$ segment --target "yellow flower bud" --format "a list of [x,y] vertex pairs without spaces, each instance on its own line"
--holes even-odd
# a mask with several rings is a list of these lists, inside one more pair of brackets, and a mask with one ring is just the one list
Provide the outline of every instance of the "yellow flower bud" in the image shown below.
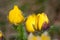
[[48,25],[49,21],[47,15],[44,13],[40,14],[37,15],[38,26],[39,30],[41,30],[44,23],[45,21]]
[[34,25],[36,25],[36,15],[35,14],[31,14],[33,15],[29,15],[27,18],[26,23],[26,28],[28,32],[34,32],[36,28],[37,29],[38,28]]
[[19,9],[17,5],[14,5],[14,8],[11,10],[9,12],[8,18],[11,23],[13,24],[17,24],[23,21],[24,19],[23,14],[22,16],[22,11]]

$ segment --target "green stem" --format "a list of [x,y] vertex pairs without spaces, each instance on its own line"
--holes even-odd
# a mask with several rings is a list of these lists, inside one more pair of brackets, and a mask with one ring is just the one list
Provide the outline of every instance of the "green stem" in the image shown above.
[[21,24],[19,26],[18,24],[17,30],[18,34],[18,38],[17,36],[18,40],[27,40],[26,36],[27,36],[26,32],[24,28],[24,26],[25,25]]
[[21,26],[20,29],[20,36],[21,40],[23,40],[23,32],[24,34],[23,30],[23,26]]

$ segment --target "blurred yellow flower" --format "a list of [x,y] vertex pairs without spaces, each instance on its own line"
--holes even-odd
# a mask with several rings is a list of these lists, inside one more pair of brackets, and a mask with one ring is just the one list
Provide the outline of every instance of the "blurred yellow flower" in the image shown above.
[[49,21],[49,20],[46,14],[44,13],[39,14],[37,16],[38,26],[39,30],[41,30],[44,23],[46,22],[48,25]]
[[51,40],[50,35],[49,37],[48,32],[44,32],[43,34],[42,32],[41,39],[42,40]]
[[11,10],[9,12],[8,18],[10,22],[16,25],[17,24],[23,21],[24,19],[23,14],[22,16],[22,11],[19,9],[17,5],[14,5],[14,8]]
[[1,31],[0,30],[0,39],[3,35]]
[[28,40],[51,40],[51,39],[47,32],[43,32],[45,33],[41,33],[43,34],[40,36],[33,35],[31,32],[28,36]]
[[36,28],[37,29],[38,28],[34,25],[36,25],[36,15],[35,14],[31,14],[33,15],[29,15],[27,18],[26,23],[26,28],[28,32],[34,32]]
[[39,29],[40,31],[42,28],[44,27],[42,27],[45,22],[48,24],[49,22],[49,20],[46,14],[44,13],[39,14],[41,13],[37,14],[39,15],[32,14],[34,15],[29,15],[26,21],[26,28],[28,32],[34,32],[34,31]]
[[36,36],[31,33],[28,35],[28,40],[37,40],[37,36]]

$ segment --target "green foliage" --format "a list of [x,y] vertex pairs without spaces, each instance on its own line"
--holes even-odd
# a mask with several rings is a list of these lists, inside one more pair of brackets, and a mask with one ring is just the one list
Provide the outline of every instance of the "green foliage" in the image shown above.
[[16,37],[16,40],[27,40],[26,36],[27,38],[26,32],[24,28],[24,26],[25,25],[21,24],[17,26],[15,26],[15,29],[17,32],[18,33]]
[[48,30],[48,31],[51,37],[54,35],[60,35],[60,26],[57,26],[53,25],[49,27],[51,28]]

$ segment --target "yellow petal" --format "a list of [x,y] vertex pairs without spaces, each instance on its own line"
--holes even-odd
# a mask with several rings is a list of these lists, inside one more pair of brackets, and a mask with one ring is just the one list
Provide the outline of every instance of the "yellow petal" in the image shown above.
[[38,24],[39,30],[41,30],[44,22],[49,23],[49,21],[47,15],[44,13],[40,14],[37,15],[38,20]]
[[[28,32],[34,32],[37,27],[35,26],[36,24],[35,19],[36,21],[36,15],[34,13],[33,15],[29,15],[27,18],[26,23],[26,28]],[[35,28],[35,29],[34,30],[34,28]]]
[[21,21],[25,19],[24,18],[22,14],[22,12],[18,7],[17,5],[14,5],[14,8],[11,10],[9,12],[8,18],[10,22],[14,24],[19,24],[17,23],[23,22]]

